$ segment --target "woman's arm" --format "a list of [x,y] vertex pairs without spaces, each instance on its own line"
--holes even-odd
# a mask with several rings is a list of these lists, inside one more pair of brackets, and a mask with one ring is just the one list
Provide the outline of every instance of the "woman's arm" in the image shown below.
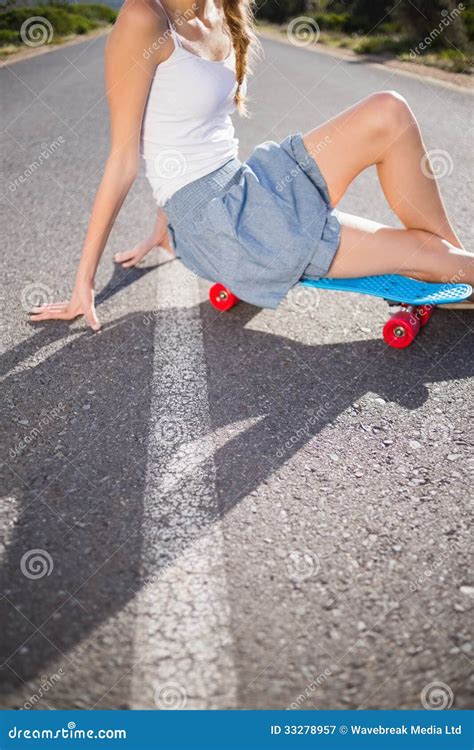
[[109,39],[106,54],[106,85],[110,116],[111,134],[111,147],[99,188],[96,195],[71,298],[68,302],[45,305],[32,311],[32,321],[54,319],[70,320],[83,313],[92,329],[98,330],[100,325],[95,312],[93,287],[96,270],[116,217],[136,177],[138,169],[140,136],[144,109],[155,68],[167,51],[167,43],[158,46],[157,42],[166,30],[166,22],[157,6],[150,0],[134,0],[125,3]]

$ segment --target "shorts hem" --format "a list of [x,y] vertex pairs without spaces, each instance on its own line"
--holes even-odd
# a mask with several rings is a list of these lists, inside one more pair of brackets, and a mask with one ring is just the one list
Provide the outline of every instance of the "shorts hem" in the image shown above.
[[308,275],[309,268],[312,276],[318,273],[318,277],[322,277],[326,276],[330,269],[339,248],[341,237],[342,226],[336,210],[333,210],[328,216],[327,221],[321,239],[318,243],[315,251],[314,258],[310,260],[308,266],[305,268],[304,275]]
[[331,201],[327,184],[325,179],[315,159],[307,149],[304,143],[302,133],[296,133],[285,138],[280,145],[286,150],[286,143],[290,149],[294,159],[298,165],[307,175],[321,193],[330,211],[334,208]]

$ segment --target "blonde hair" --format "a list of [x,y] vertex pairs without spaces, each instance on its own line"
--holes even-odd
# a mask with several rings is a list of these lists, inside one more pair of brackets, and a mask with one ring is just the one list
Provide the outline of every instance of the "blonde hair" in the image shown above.
[[252,8],[253,0],[221,0],[227,25],[231,36],[235,54],[237,87],[235,95],[235,102],[240,115],[247,115],[245,97],[242,92],[242,88],[246,74],[250,71],[250,62],[256,52],[260,47],[254,29],[254,16]]

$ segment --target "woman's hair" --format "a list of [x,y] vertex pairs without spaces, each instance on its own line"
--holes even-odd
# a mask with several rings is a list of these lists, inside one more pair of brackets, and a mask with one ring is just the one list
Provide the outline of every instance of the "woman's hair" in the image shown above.
[[223,9],[227,25],[230,32],[235,53],[237,87],[234,100],[241,115],[246,115],[245,97],[241,90],[246,75],[250,70],[250,64],[251,53],[256,50],[259,46],[254,30],[254,20],[252,6],[252,0],[222,0]]

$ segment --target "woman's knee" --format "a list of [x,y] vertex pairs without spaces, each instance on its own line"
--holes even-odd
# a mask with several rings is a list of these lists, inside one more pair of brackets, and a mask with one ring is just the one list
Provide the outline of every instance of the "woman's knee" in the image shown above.
[[366,99],[366,104],[371,127],[374,135],[384,138],[395,138],[409,126],[416,122],[412,112],[406,100],[402,95],[395,91],[388,90],[375,93]]

